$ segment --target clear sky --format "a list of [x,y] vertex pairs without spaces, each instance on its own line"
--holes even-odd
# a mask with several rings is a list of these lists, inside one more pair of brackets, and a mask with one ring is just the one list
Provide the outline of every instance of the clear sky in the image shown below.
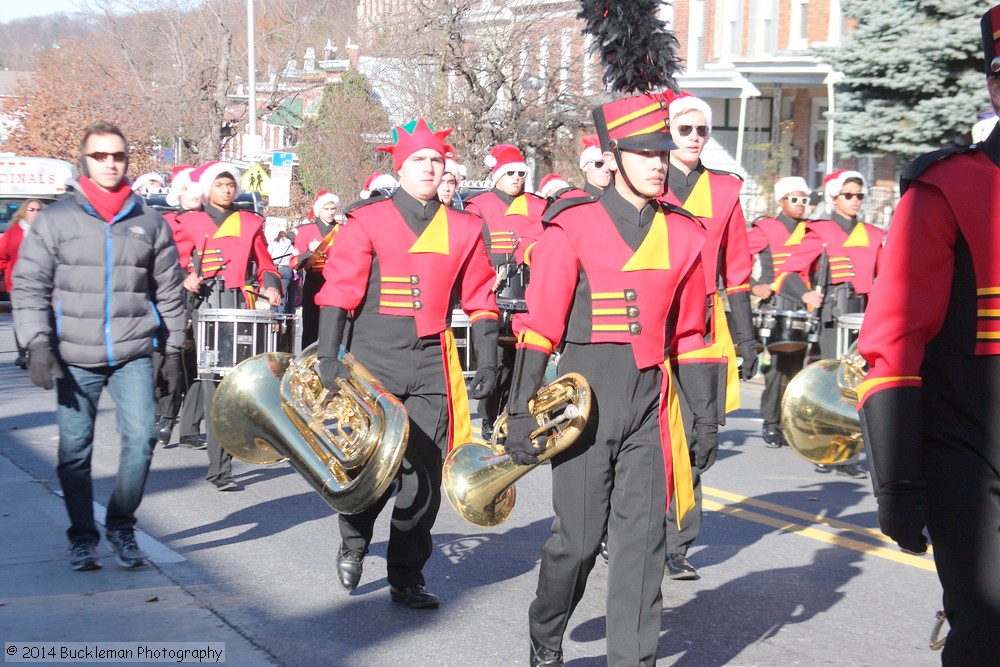
[[33,16],[38,16],[62,12],[71,13],[79,11],[84,2],[83,0],[0,0],[0,23]]

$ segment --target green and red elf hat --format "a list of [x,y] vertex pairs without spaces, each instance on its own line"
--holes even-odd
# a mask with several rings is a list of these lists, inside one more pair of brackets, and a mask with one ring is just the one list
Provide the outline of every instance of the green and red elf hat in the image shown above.
[[444,158],[448,152],[455,153],[454,148],[445,142],[446,137],[454,130],[450,129],[437,131],[422,117],[409,122],[402,126],[393,127],[393,145],[380,147],[376,150],[392,153],[394,170],[398,172],[402,164],[410,155],[419,150],[429,148],[439,153]]
[[1000,76],[1000,56],[998,56],[998,45],[1000,45],[1000,5],[994,7],[984,14],[981,21],[985,70],[987,76]]

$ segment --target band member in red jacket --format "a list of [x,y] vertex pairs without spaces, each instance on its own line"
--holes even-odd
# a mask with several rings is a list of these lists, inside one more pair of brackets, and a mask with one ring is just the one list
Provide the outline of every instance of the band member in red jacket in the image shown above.
[[[775,196],[780,210],[776,217],[762,218],[754,222],[748,233],[750,254],[758,255],[761,267],[760,277],[751,288],[751,292],[778,312],[804,310],[806,304],[796,298],[774,294],[772,285],[783,272],[784,263],[790,255],[788,243],[796,243],[805,233],[806,226],[803,219],[809,198],[809,187],[802,177],[784,177],[774,183]],[[781,401],[790,380],[804,366],[806,350],[805,346],[800,352],[771,352],[771,362],[764,373],[765,388],[761,395],[760,412],[763,419],[763,436],[766,446],[776,448],[786,444],[782,433],[780,419]],[[814,293],[810,293],[809,300],[814,308],[819,306],[821,300]]]
[[[665,544],[664,513],[675,497],[682,517],[693,505],[692,466],[704,471],[714,462],[718,441],[718,359],[705,359],[706,298],[701,252],[706,233],[698,219],[659,199],[664,190],[671,139],[663,95],[647,94],[612,102],[594,110],[595,124],[614,179],[599,199],[588,196],[557,201],[545,214],[547,227],[534,251],[532,280],[527,290],[528,309],[513,320],[518,342],[509,407],[507,449],[518,463],[534,463],[543,447],[528,436],[537,425],[527,403],[540,386],[550,352],[561,349],[558,373],[580,372],[592,386],[592,409],[585,431],[571,447],[552,459],[553,534],[544,547],[536,596],[529,609],[531,665],[562,665],[562,636],[598,555],[605,526],[612,546],[608,569],[607,639],[608,665],[654,664],[660,631]],[[681,386],[694,420],[695,444],[688,450],[677,387]]]
[[[254,308],[259,293],[273,306],[281,303],[280,276],[268,252],[263,230],[264,220],[253,212],[235,209],[231,204],[239,192],[240,172],[235,166],[219,162],[211,162],[196,168],[189,177],[200,184],[204,208],[200,211],[191,211],[178,218],[194,247],[183,287],[199,299],[198,308]],[[210,419],[206,419],[207,446],[210,463],[206,479],[220,491],[231,491],[240,488],[232,477],[232,456],[221,448]],[[216,384],[220,377],[200,377],[205,415],[210,415]]]
[[542,227],[541,219],[547,203],[545,199],[524,191],[528,170],[523,154],[515,146],[500,144],[495,146],[484,162],[492,169],[493,189],[476,195],[466,201],[463,209],[482,218],[482,231],[490,260],[497,272],[498,279],[496,285],[498,304],[501,310],[501,340],[498,352],[499,368],[499,390],[479,403],[478,411],[482,419],[482,435],[485,440],[490,441],[495,421],[507,400],[514,354],[514,344],[509,325],[513,314],[523,307],[524,289],[529,280],[530,248],[541,235]]
[[[983,143],[920,157],[903,176],[904,193],[892,219],[878,278],[871,292],[858,348],[871,367],[858,391],[860,418],[878,504],[878,519],[882,531],[906,551],[921,553],[927,549],[924,527],[930,534],[950,630],[942,654],[943,666],[994,665],[1000,652],[1000,484],[1000,421],[995,405],[1000,392],[1000,284],[1000,239],[996,232],[1000,195],[1000,130],[995,129]],[[988,89],[993,108],[1000,113],[1000,5],[983,15],[982,28]]]
[[312,222],[298,227],[295,239],[291,264],[293,269],[304,272],[302,291],[301,343],[302,349],[315,342],[318,336],[319,316],[319,307],[315,302],[315,296],[323,286],[323,272],[333,239],[339,227],[336,221],[336,215],[339,204],[339,196],[322,189],[317,194],[311,207]]
[[[338,234],[324,271],[326,280],[315,301],[321,308],[317,367],[325,386],[334,390],[337,378],[346,372],[337,354],[342,341],[355,358],[404,404],[409,416],[409,436],[397,483],[371,506],[357,514],[339,516],[342,541],[337,563],[338,582],[350,591],[358,586],[377,517],[395,493],[387,557],[391,600],[416,608],[437,608],[440,599],[426,589],[422,568],[433,552],[431,532],[440,505],[443,458],[454,444],[469,441],[472,432],[465,385],[449,321],[454,293],[471,321],[478,368],[471,386],[471,397],[482,399],[495,389],[498,310],[491,288],[496,277],[487,258],[477,218],[441,204],[437,195],[449,146],[444,142],[450,130],[434,131],[423,118],[394,129],[395,145],[379,149],[391,152],[400,187],[390,196],[373,197],[347,208],[347,222]],[[345,341],[344,332],[349,320],[353,326]]]

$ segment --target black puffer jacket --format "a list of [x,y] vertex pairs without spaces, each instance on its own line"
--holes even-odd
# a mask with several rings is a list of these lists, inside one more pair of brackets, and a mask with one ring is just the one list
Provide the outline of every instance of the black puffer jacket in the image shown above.
[[77,185],[71,182],[70,195],[43,209],[20,247],[20,258],[14,272],[15,289],[11,296],[18,338],[26,345],[41,337],[49,338],[66,364],[84,367],[116,365],[151,354],[160,316],[168,332],[167,346],[182,346],[186,319],[181,284],[183,277],[170,228],[160,214],[132,194],[110,225],[98,216]]

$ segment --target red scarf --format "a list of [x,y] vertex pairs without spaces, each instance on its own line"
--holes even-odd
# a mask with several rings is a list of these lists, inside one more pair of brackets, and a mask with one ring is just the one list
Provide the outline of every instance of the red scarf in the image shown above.
[[87,176],[82,176],[79,180],[84,196],[93,207],[99,216],[107,222],[112,222],[114,218],[121,210],[125,202],[132,193],[128,180],[123,179],[116,188],[108,192],[95,185]]

